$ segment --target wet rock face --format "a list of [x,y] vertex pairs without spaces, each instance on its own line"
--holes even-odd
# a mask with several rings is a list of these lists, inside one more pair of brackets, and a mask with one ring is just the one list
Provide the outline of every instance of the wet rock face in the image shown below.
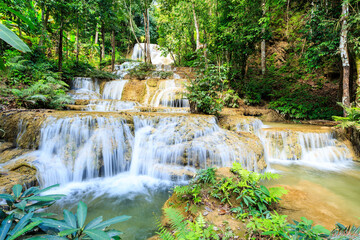
[[30,151],[25,149],[21,149],[13,148],[13,144],[9,142],[0,142],[0,193],[5,192],[10,192],[13,185],[18,184],[23,184],[27,186],[32,186],[37,185],[36,168],[31,164],[34,158],[29,155]]
[[360,129],[355,127],[350,127],[352,128],[348,128],[347,131],[346,131],[349,137],[350,141],[352,145],[356,156],[355,161],[359,161],[360,163]]

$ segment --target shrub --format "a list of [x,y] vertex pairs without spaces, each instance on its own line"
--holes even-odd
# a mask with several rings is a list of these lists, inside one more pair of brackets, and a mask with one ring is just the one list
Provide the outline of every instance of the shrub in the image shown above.
[[150,76],[155,69],[155,66],[149,63],[141,63],[134,68],[129,70],[129,73],[131,78],[135,78],[140,80],[144,80],[146,77]]

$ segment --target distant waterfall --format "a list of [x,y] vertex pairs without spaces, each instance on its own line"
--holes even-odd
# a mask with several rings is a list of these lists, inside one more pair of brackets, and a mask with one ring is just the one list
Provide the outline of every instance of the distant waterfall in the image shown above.
[[150,105],[156,107],[162,106],[167,107],[189,107],[189,101],[183,96],[184,92],[184,88],[182,87],[177,86],[174,79],[172,80],[166,80],[160,83],[159,89],[157,91],[154,95],[151,101]]
[[[167,56],[162,56],[162,52],[159,50],[159,46],[155,44],[150,44],[150,50],[151,60],[152,64],[161,65],[169,65],[173,63],[174,62],[172,58],[171,59],[170,55],[169,53]],[[143,43],[137,44],[139,43],[135,44],[132,55],[132,59],[137,60],[143,60],[145,59],[144,52],[142,49],[145,49],[145,44]]]

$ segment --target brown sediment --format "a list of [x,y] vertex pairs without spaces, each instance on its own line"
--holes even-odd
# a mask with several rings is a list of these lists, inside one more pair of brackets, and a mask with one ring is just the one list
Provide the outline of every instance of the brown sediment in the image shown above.
[[336,223],[338,222],[344,225],[360,225],[360,220],[355,217],[350,217],[349,210],[342,198],[320,185],[307,181],[303,180],[294,186],[282,185],[288,192],[288,194],[284,195],[281,200],[279,213],[281,214],[288,215],[288,221],[294,220],[301,221],[300,217],[305,217],[314,221],[314,225],[318,224],[322,225],[328,229],[333,229]]

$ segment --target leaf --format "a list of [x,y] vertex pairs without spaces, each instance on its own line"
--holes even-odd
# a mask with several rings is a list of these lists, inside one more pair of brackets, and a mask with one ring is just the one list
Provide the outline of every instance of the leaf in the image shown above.
[[0,229],[0,240],[4,240],[12,224],[12,215],[10,215],[4,219],[1,224]]
[[27,201],[23,200],[19,203],[15,204],[14,205],[14,206],[22,210],[23,211],[24,211],[27,203]]
[[5,70],[5,66],[4,61],[0,56],[0,70],[4,71]]
[[24,198],[24,200],[36,201],[43,202],[49,202],[57,200],[59,198],[52,196],[32,196],[30,197]]
[[10,8],[5,5],[2,5],[2,7],[3,7],[7,10],[11,12],[19,18],[28,25],[29,28],[34,29],[35,29],[35,27],[31,20],[26,17],[19,12],[16,11]]
[[130,216],[122,215],[124,216],[119,216],[105,221],[99,224],[94,228],[98,229],[103,229],[113,224],[129,220],[132,217]]
[[61,186],[59,185],[61,184],[57,184],[50,186],[39,191],[38,193],[42,193],[47,191],[53,188]]
[[12,235],[16,233],[18,231],[24,228],[28,223],[32,217],[33,215],[33,213],[29,213],[25,215],[24,215],[12,230],[10,233]]
[[78,205],[77,214],[78,226],[81,228],[83,228],[86,218],[87,214],[87,207],[85,203],[81,201],[80,201]]
[[260,187],[262,192],[269,197],[270,196],[270,192],[269,191],[265,186],[261,185]]
[[314,226],[312,229],[314,230],[312,231],[319,234],[323,233],[329,235],[331,232],[323,226],[319,225]]
[[68,240],[68,238],[64,237],[49,235],[45,235],[41,236],[33,237],[26,240],[44,240],[42,239],[51,240]]
[[22,191],[22,186],[18,184],[17,184],[15,185],[14,185],[12,189],[15,197],[17,200],[20,196]]
[[13,47],[22,52],[31,52],[30,48],[14,33],[5,26],[4,25],[0,23],[0,38]]
[[38,221],[36,221],[29,224],[25,227],[18,231],[7,240],[13,240],[27,232],[31,230],[35,227],[42,223],[42,221],[40,220]]
[[104,217],[100,216],[96,218],[91,221],[86,225],[85,229],[92,229],[97,227],[95,226],[102,222],[103,218]]
[[14,202],[15,200],[12,195],[8,194],[0,194],[0,199],[3,199],[7,201]]
[[71,212],[67,210],[65,210],[63,211],[64,217],[64,219],[67,224],[73,228],[77,228],[77,224],[75,215]]
[[122,234],[124,234],[120,231],[114,230],[108,230],[110,231],[106,231],[106,232],[109,237],[113,237],[118,236]]
[[66,230],[68,229],[72,229],[72,227],[71,227],[63,221],[51,219],[43,218],[34,218],[34,220],[41,220],[43,221],[42,225],[44,225],[48,227],[54,228],[60,231]]
[[32,187],[30,188],[29,188],[23,192],[22,197],[25,197],[32,194],[35,194],[40,191],[38,187]]
[[85,230],[84,233],[85,233],[94,240],[111,240],[111,238],[104,232],[100,230],[92,229],[88,229],[90,230]]
[[74,228],[76,229],[69,229],[62,231],[57,234],[60,236],[66,236],[74,233],[78,231],[79,230],[81,229],[77,228]]

